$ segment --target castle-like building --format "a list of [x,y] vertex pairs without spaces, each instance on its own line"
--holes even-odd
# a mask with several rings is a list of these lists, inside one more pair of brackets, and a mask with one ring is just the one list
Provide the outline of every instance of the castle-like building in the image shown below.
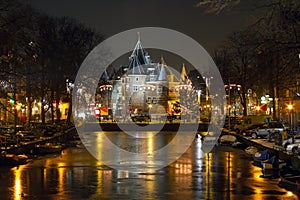
[[136,115],[148,113],[151,115],[151,118],[159,117],[168,114],[180,115],[183,109],[180,105],[181,100],[180,97],[180,92],[185,90],[185,94],[193,92],[192,82],[188,79],[184,63],[180,72],[167,65],[162,56],[159,62],[155,63],[151,61],[150,57],[147,52],[143,48],[139,37],[138,40],[130,57],[128,65],[120,67],[112,76],[113,81],[110,82],[113,85],[110,99],[108,106],[113,112],[114,118],[124,118],[124,116]]

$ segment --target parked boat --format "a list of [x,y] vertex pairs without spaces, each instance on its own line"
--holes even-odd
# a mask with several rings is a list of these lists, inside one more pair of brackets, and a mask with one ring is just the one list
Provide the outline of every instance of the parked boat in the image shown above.
[[282,168],[279,173],[280,179],[279,186],[284,188],[293,192],[299,196],[300,194],[300,170],[296,170],[294,169],[290,166],[286,166]]
[[261,162],[263,161],[264,162],[268,161],[271,157],[270,152],[267,150],[263,150],[265,151],[257,151],[253,156],[254,161]]
[[260,167],[264,170],[273,170],[273,169],[277,170],[285,165],[285,162],[281,160],[279,160],[278,156],[274,155],[269,152],[269,150],[263,150],[265,151],[260,151],[256,152],[253,156],[254,162],[252,163],[256,166]]
[[222,135],[219,140],[220,144],[232,144],[236,142],[237,140],[237,138],[235,136],[231,135]]
[[63,146],[59,144],[47,143],[46,144],[36,145],[35,144],[34,152],[37,154],[43,154],[60,153],[62,151],[63,147]]
[[252,155],[252,156],[256,154],[258,151],[258,149],[257,148],[253,146],[250,146],[246,148],[245,151],[246,153]]
[[0,166],[16,166],[28,163],[28,157],[25,155],[8,154],[7,154],[4,152],[1,153],[0,162]]

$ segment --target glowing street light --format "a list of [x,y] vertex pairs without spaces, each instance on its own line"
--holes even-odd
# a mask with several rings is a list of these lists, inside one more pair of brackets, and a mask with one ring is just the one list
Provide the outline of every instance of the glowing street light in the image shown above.
[[292,132],[293,124],[293,111],[292,113],[293,109],[293,105],[292,104],[288,104],[287,107],[290,113],[290,122],[291,130]]

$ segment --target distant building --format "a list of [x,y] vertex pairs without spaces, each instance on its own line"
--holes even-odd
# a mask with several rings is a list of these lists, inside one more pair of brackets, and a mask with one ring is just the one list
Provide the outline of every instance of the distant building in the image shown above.
[[151,61],[150,56],[143,48],[139,37],[132,54],[129,58],[129,65],[120,67],[119,70],[114,72],[112,76],[113,80],[109,82],[113,85],[113,89],[111,93],[111,101],[109,105],[113,112],[114,116],[119,117],[129,116],[135,114],[146,114],[150,113],[152,118],[158,117],[162,115],[171,114],[180,114],[181,111],[179,107],[180,101],[179,96],[180,90],[193,90],[191,82],[187,76],[184,64],[180,73],[167,65],[162,56],[159,62],[155,63]]

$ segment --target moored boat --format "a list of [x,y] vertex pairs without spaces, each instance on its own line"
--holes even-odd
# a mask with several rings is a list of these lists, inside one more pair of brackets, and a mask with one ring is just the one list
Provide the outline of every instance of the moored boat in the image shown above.
[[62,151],[63,147],[63,146],[59,144],[47,143],[45,144],[43,144],[35,145],[34,152],[37,154],[43,154],[60,153]]
[[245,151],[246,153],[252,155],[252,156],[256,154],[258,151],[258,149],[257,148],[253,146],[250,146],[246,148]]
[[271,154],[269,150],[263,150],[265,151],[260,151],[256,152],[253,156],[254,161],[254,165],[261,167],[264,169],[278,168],[281,167],[284,162],[278,159],[278,156]]
[[282,168],[279,173],[280,179],[279,186],[284,188],[293,192],[299,196],[300,194],[300,172],[299,170],[295,170],[290,166],[286,166]]
[[220,144],[232,144],[236,142],[237,140],[237,138],[235,136],[231,135],[222,135],[219,140]]
[[7,154],[4,152],[1,153],[0,162],[0,166],[16,166],[28,163],[28,157],[25,155],[8,154]]

